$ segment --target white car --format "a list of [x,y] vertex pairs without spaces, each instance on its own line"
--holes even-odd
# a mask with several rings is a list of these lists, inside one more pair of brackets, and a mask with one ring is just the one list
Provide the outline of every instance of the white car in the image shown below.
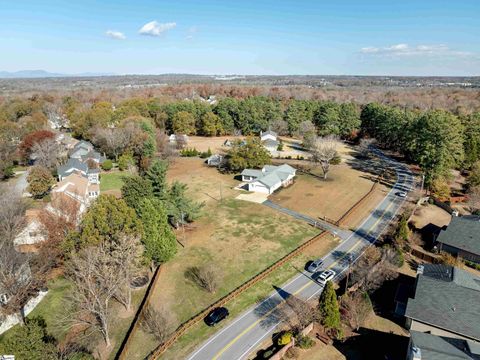
[[336,274],[336,272],[332,270],[325,270],[318,276],[317,276],[315,280],[320,284],[325,285],[326,283],[334,278]]
[[402,191],[400,191],[395,194],[400,197],[405,198],[407,197],[407,193]]

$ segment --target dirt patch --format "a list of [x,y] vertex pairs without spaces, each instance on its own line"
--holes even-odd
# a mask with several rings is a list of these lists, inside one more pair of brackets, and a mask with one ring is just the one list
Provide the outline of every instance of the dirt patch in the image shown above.
[[230,148],[223,145],[226,140],[233,141],[237,139],[243,139],[243,137],[227,136],[212,137],[190,136],[188,142],[187,147],[191,148],[195,148],[199,151],[205,152],[209,149],[214,153],[222,153],[228,150]]
[[440,228],[444,226],[449,224],[451,219],[451,215],[447,212],[439,207],[432,204],[429,204],[418,207],[415,212],[415,213],[411,218],[411,224],[415,226],[417,229],[421,229],[430,224],[433,224]]

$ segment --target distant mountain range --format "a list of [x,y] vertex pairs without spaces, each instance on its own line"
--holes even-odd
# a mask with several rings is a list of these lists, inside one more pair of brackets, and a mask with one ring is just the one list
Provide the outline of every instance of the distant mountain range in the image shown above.
[[4,71],[0,71],[0,78],[37,78],[60,77],[80,77],[101,76],[109,76],[116,75],[113,73],[86,73],[72,74],[54,73],[48,72],[44,70],[20,70],[22,71],[10,72]]

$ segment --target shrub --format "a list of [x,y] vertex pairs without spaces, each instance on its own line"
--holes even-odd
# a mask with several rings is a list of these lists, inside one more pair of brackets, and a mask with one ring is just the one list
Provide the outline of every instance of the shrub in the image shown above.
[[185,274],[185,276],[196,284],[201,288],[211,293],[213,293],[217,290],[219,281],[219,274],[217,270],[214,266],[210,265],[205,266],[197,267],[196,266],[188,268]]
[[273,349],[269,349],[269,350],[264,351],[262,355],[262,356],[264,359],[268,359],[274,355],[275,351]]
[[113,168],[113,164],[111,160],[105,160],[101,165],[102,169],[106,171],[108,171],[112,169]]
[[337,153],[334,157],[330,162],[331,165],[338,165],[340,164],[342,160],[341,161],[341,156]]
[[210,148],[207,148],[209,149],[205,152],[201,152],[200,154],[200,158],[207,158],[211,156],[212,156],[212,152]]
[[278,339],[277,343],[279,346],[283,346],[289,344],[292,340],[293,335],[292,334],[290,331],[284,331]]
[[297,339],[297,343],[296,344],[299,348],[304,349],[308,349],[314,346],[315,344],[314,340],[307,336],[299,335]]
[[128,169],[129,166],[134,165],[134,160],[131,154],[124,154],[120,156],[118,160],[118,164],[119,170],[123,171]]
[[195,157],[200,155],[200,152],[195,148],[186,148],[180,151],[180,155],[184,157]]
[[280,142],[277,147],[277,151],[283,151],[284,146],[282,142]]
[[471,261],[465,260],[465,265],[469,267],[480,271],[480,264],[475,263]]

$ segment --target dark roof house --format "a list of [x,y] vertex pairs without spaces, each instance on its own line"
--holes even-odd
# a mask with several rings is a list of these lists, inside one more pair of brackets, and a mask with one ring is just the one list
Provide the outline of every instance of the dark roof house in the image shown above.
[[415,360],[476,360],[480,359],[480,348],[478,344],[467,340],[444,337],[416,331],[412,331],[409,348],[409,354],[408,359]]
[[459,256],[467,260],[480,263],[480,217],[476,216],[463,216],[461,217],[453,216],[450,223],[446,229],[441,231],[436,241],[438,245],[439,250],[444,251],[456,256]]
[[407,327],[414,331],[427,332],[437,335],[467,340],[480,341],[480,277],[455,267],[444,265],[437,265],[427,264],[419,266],[413,298],[408,299],[405,315],[407,319]]

